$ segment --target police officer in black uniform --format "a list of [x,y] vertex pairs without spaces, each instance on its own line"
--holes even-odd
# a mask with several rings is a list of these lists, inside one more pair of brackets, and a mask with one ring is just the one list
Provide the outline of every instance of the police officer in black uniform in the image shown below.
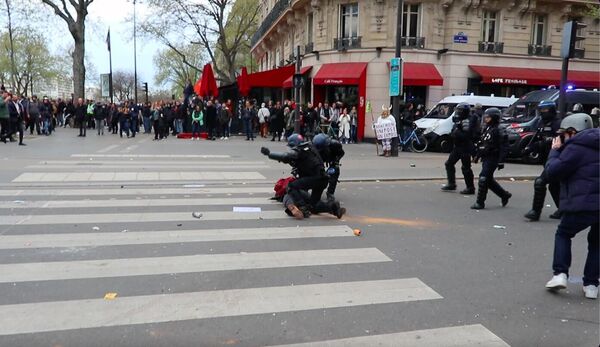
[[340,173],[340,161],[345,154],[342,144],[338,141],[329,137],[326,134],[320,133],[313,138],[313,144],[319,153],[323,161],[327,166],[328,184],[326,193],[328,201],[336,200],[334,196]]
[[[323,160],[317,151],[310,142],[306,142],[302,136],[298,134],[293,134],[288,137],[288,146],[292,150],[284,153],[276,153],[272,152],[266,147],[261,147],[261,153],[270,159],[289,164],[294,168],[294,173],[297,178],[295,181],[288,183],[287,192],[295,203],[300,206],[307,206],[314,213],[330,212],[340,219],[345,212],[345,209],[340,207],[340,203],[336,201],[325,203],[321,202],[321,196],[328,183],[328,178],[325,172]],[[308,201],[303,191],[311,191]]]
[[456,190],[455,165],[460,160],[462,164],[461,168],[467,189],[462,190],[459,194],[470,195],[475,194],[474,179],[474,175],[471,166],[471,157],[474,153],[474,142],[479,124],[477,116],[471,113],[469,104],[464,102],[457,105],[453,119],[454,124],[451,134],[454,146],[445,164],[448,183],[441,188],[442,191],[452,191]]
[[[554,101],[544,100],[539,103],[537,108],[541,119],[539,125],[538,130],[525,149],[524,154],[528,155],[533,152],[538,153],[544,166],[550,152],[553,138],[560,127],[561,120],[557,116],[556,105]],[[524,217],[532,221],[538,221],[545,201],[546,191],[546,185],[556,206],[559,207],[560,196],[560,183],[554,180],[550,181],[545,169],[534,181],[534,194],[532,208]],[[549,218],[560,219],[560,212],[558,209]]]
[[471,205],[471,209],[483,209],[485,206],[485,201],[487,196],[488,188],[501,198],[502,206],[506,206],[512,194],[503,189],[493,177],[494,172],[496,169],[500,170],[504,168],[504,162],[508,149],[508,142],[506,134],[502,132],[498,126],[500,121],[501,111],[497,108],[488,108],[484,114],[484,120],[485,126],[479,142],[477,146],[477,151],[474,162],[478,162],[480,158],[482,161],[482,168],[479,177],[477,198],[475,204]]

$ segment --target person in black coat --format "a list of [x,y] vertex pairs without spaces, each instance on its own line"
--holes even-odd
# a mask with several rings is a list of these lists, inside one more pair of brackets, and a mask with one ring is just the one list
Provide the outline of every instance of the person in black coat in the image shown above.
[[278,101],[275,106],[272,112],[270,112],[270,118],[271,124],[270,122],[272,137],[271,141],[275,141],[276,137],[280,142],[282,133],[284,116],[282,107],[280,102]]
[[505,135],[499,127],[501,112],[498,108],[490,108],[485,111],[484,120],[486,127],[480,139],[477,149],[477,153],[475,157],[475,162],[482,159],[482,168],[479,177],[477,198],[475,204],[471,205],[471,209],[484,209],[488,188],[500,198],[503,207],[507,205],[509,200],[512,196],[512,194],[503,189],[493,177],[495,171],[504,169],[504,160],[508,151],[508,142]]
[[86,135],[87,122],[86,121],[87,109],[87,105],[84,103],[82,98],[78,98],[77,104],[75,108],[74,114],[76,122],[79,124],[79,137],[85,137]]
[[209,100],[206,105],[204,112],[206,128],[208,133],[208,140],[216,140],[216,134],[217,114],[217,110],[212,100]]

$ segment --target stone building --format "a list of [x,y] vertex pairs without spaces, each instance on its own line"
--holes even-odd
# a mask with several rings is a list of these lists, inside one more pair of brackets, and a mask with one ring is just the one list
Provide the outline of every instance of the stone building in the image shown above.
[[[404,98],[416,98],[429,107],[444,97],[454,94],[474,93],[482,95],[521,96],[529,91],[559,84],[561,64],[560,53],[564,22],[577,19],[588,26],[580,33],[587,38],[578,44],[578,57],[571,60],[569,81],[575,88],[598,88],[600,84],[600,19],[590,17],[590,6],[599,6],[595,0],[405,0],[402,13],[403,17],[401,44],[404,63]],[[303,72],[308,81],[303,89],[302,100],[315,102],[340,100],[348,104],[358,106],[360,115],[359,135],[371,137],[370,116],[365,117],[365,108],[367,101],[371,102],[374,110],[380,109],[380,105],[389,103],[389,61],[394,57],[398,4],[395,0],[266,0],[262,2],[261,24],[252,41],[252,52],[259,64],[259,72],[252,80],[252,87],[258,88],[260,97],[280,99],[291,95],[291,81],[289,65],[293,63],[295,47],[301,46]]]

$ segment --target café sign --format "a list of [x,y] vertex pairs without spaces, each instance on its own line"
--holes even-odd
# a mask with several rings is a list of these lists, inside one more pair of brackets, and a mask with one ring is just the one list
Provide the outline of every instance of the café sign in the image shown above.
[[528,84],[528,80],[526,79],[521,79],[505,78],[501,78],[497,77],[495,78],[491,78],[491,83],[500,84],[521,84],[526,85]]

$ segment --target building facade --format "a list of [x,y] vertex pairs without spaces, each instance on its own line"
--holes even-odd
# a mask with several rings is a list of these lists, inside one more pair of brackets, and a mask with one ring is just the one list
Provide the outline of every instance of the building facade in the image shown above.
[[[401,57],[404,61],[403,85],[405,99],[413,98],[430,107],[446,96],[468,93],[502,96],[520,96],[529,91],[559,84],[561,64],[560,53],[564,23],[570,20],[577,20],[588,25],[580,32],[586,39],[578,43],[577,58],[571,60],[569,81],[575,88],[598,88],[600,84],[600,19],[590,17],[588,5],[598,5],[596,0],[405,0],[402,11]],[[360,134],[372,138],[371,118],[366,112],[366,104],[370,101],[376,113],[382,104],[389,104],[389,62],[395,55],[398,0],[266,0],[262,2],[261,24],[252,41],[252,52],[262,72],[275,71],[293,63],[295,47],[301,46],[303,72],[308,78],[301,97],[305,101],[339,101],[359,107],[361,122]],[[291,82],[283,83],[282,90],[291,87]]]

